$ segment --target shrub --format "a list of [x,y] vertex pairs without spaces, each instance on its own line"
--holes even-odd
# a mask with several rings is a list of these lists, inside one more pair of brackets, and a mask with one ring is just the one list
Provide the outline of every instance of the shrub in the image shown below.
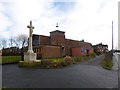
[[53,61],[50,63],[55,64],[60,62],[64,62],[64,58],[56,58],[51,60]]
[[89,58],[89,56],[84,56],[82,57],[84,60],[88,60]]
[[105,54],[105,58],[104,59],[101,63],[102,67],[108,69],[112,69],[113,64],[112,59],[112,54],[113,56],[112,52],[109,52]]
[[113,60],[103,60],[101,63],[102,67],[108,69],[112,69],[113,64],[112,61]]
[[101,53],[100,52],[96,52],[95,51],[96,55],[101,55]]
[[73,57],[73,63],[79,62],[79,57]]
[[80,62],[84,61],[84,60],[83,56],[79,56],[81,57],[73,57],[73,62]]
[[57,68],[62,67],[62,62],[64,62],[64,58],[53,58],[55,59],[42,60],[41,65],[42,68]]
[[96,55],[96,53],[94,52],[90,54],[90,56],[95,57]]
[[62,67],[62,66],[61,62],[56,62],[58,63],[54,63],[50,65],[50,68],[58,68]]
[[42,68],[43,67],[50,68],[50,66],[52,63],[51,64],[52,60],[42,60],[41,63]]
[[66,61],[62,62],[67,65],[69,65],[73,63],[73,61],[71,57],[69,56],[67,56],[63,59]]

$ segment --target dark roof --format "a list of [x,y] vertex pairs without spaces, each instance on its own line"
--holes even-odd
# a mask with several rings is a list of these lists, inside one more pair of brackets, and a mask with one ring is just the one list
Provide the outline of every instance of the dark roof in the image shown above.
[[65,34],[64,33],[66,32],[62,31],[56,30],[54,31],[49,32],[52,33],[56,33],[57,32]]
[[32,35],[35,36],[43,36],[50,37],[45,35],[34,34]]
[[101,43],[98,44],[92,46],[94,47],[101,46],[108,47],[107,43],[106,45]]

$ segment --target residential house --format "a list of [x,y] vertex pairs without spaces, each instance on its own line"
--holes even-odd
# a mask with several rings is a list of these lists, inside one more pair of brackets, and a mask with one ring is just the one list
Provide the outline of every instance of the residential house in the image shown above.
[[100,54],[108,52],[108,45],[107,45],[100,43],[96,45],[93,45],[94,51],[95,53]]

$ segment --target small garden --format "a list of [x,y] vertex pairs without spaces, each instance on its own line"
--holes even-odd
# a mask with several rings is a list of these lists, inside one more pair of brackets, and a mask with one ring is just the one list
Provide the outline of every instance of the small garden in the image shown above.
[[19,62],[18,66],[21,67],[37,68],[60,68],[69,66],[73,64],[75,64],[79,62],[83,62],[83,61],[91,59],[95,57],[96,56],[95,53],[91,53],[91,55],[87,56],[86,56],[73,57],[67,56],[63,58],[59,58],[49,59],[43,59],[40,61],[27,61],[21,62],[23,61]]

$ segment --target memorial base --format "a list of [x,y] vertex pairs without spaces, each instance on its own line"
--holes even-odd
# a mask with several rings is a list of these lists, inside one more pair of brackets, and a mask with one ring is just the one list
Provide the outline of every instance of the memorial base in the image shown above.
[[24,61],[32,61],[36,60],[36,53],[32,53],[26,52],[28,53],[24,53]]

